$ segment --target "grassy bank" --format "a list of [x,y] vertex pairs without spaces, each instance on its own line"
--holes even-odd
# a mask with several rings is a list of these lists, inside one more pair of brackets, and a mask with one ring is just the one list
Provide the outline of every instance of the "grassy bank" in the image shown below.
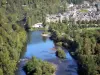
[[28,30],[31,31],[41,30],[45,30],[45,28],[34,28],[32,27]]

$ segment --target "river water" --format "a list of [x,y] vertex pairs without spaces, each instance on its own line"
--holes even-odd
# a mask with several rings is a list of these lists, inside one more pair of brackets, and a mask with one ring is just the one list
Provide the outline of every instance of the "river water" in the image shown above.
[[[53,42],[53,41],[48,38],[43,38],[41,35],[41,33],[44,31],[31,31],[33,32],[29,32],[28,35],[28,39],[27,46],[25,52],[23,52],[23,54],[21,58],[21,60],[25,59],[29,59],[33,57],[31,56],[34,56],[38,58],[38,59],[42,59],[42,60],[50,62],[55,64],[56,66],[57,64],[57,68],[56,75],[78,75],[77,72],[77,64],[73,58],[71,56],[67,50],[65,50],[66,54],[66,60],[60,61],[55,55],[55,50],[52,49],[56,47],[55,46]],[[16,75],[26,75],[24,71],[23,70],[23,66],[25,65],[25,61],[20,61],[20,63],[18,65],[18,70],[16,71]]]

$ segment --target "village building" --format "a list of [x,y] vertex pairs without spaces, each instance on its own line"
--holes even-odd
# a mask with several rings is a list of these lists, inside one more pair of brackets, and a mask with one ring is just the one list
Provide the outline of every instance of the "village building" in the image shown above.
[[89,7],[90,6],[90,2],[88,1],[83,1],[83,5]]
[[67,8],[70,8],[74,6],[74,4],[72,2],[71,4],[67,4]]
[[43,28],[43,24],[41,23],[37,23],[32,26],[34,28]]

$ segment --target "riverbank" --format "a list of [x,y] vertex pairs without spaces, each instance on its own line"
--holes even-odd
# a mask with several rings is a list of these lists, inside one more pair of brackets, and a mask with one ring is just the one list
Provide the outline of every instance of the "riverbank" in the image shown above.
[[28,30],[30,31],[34,31],[41,30],[45,30],[45,28],[34,28],[32,27]]
[[49,32],[45,32],[45,30],[41,35],[41,36],[46,37],[50,37],[51,36]]

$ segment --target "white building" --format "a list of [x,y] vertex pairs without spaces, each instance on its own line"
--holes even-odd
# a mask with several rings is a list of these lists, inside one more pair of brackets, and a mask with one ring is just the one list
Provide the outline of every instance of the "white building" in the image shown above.
[[41,23],[37,23],[32,26],[34,28],[43,28],[43,24]]
[[82,3],[86,6],[90,6],[90,2],[89,1],[85,1]]
[[67,8],[70,8],[74,6],[74,4],[72,3],[68,5]]

